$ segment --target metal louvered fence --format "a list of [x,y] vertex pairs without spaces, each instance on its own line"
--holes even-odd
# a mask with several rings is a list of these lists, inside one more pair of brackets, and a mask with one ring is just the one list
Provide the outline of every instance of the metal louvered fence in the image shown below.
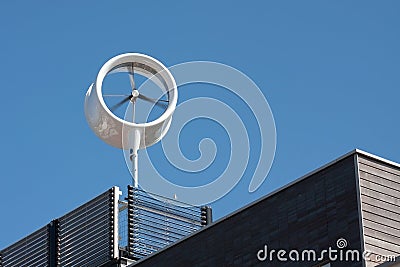
[[17,242],[12,245],[1,251],[1,262],[0,266],[31,266],[44,267],[48,266],[48,260],[49,238],[47,227],[43,227]]
[[208,207],[198,207],[183,203],[157,195],[129,186],[128,185],[127,210],[128,229],[127,248],[129,255],[135,259],[139,259],[144,257],[165,247],[198,230],[211,222],[211,209]]
[[114,250],[118,246],[114,246],[114,227],[116,218],[115,213],[115,204],[118,203],[118,196],[115,198],[119,191],[116,186],[91,201],[58,219],[58,244],[59,255],[57,259],[58,266],[99,266],[104,263],[108,262],[112,259],[117,256]]
[[0,251],[0,267],[22,266],[26,267],[51,266],[49,267],[58,266],[78,267],[87,266],[100,266],[114,261],[118,256],[118,250],[117,235],[114,234],[118,227],[114,228],[118,220],[118,201],[119,191],[118,187],[114,187],[74,210],[59,218],[52,221],[46,226],[12,245]]
[[211,222],[211,209],[207,207],[198,207],[187,205],[159,196],[128,186],[128,194],[124,202],[119,199],[121,193],[119,188],[115,186],[83,205],[61,217],[52,221],[46,226],[4,249],[0,251],[0,267],[22,266],[27,267],[56,266],[69,267],[126,266],[121,262],[134,261],[144,257],[190,234]]

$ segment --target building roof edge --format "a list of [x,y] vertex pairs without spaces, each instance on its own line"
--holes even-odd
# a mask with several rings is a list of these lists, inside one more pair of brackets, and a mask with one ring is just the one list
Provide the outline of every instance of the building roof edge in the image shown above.
[[229,218],[232,217],[246,209],[266,199],[279,192],[284,190],[293,185],[319,172],[324,169],[329,167],[346,158],[358,154],[392,165],[400,168],[400,164],[383,158],[370,153],[364,151],[360,149],[354,149],[341,156],[304,175],[281,187],[274,190],[262,197],[252,202],[229,214],[221,218],[214,222],[210,225],[203,228],[187,236],[176,242],[171,244],[156,252],[134,263],[129,266],[134,266],[141,263],[149,258],[158,254],[168,249],[201,232],[205,231],[209,228],[224,221]]

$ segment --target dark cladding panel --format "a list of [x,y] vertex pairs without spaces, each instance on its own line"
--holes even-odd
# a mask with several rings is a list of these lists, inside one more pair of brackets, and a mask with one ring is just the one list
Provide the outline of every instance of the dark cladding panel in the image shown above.
[[76,267],[87,266],[99,266],[111,260],[114,256],[113,248],[114,240],[114,210],[116,198],[115,197],[115,188],[113,188],[102,194],[59,219],[59,260],[58,262],[60,266]]
[[365,247],[366,251],[371,252],[370,259],[367,263],[366,267],[375,266],[383,261],[377,259],[382,256],[391,256],[395,257],[400,255],[400,167],[380,161],[376,159],[362,155],[358,155],[358,159],[360,182],[361,203],[363,222],[363,228]]
[[43,227],[35,232],[1,251],[1,266],[4,267],[12,266],[37,267],[45,267],[49,265],[49,260],[47,251],[49,246],[49,238],[48,234],[47,227]]

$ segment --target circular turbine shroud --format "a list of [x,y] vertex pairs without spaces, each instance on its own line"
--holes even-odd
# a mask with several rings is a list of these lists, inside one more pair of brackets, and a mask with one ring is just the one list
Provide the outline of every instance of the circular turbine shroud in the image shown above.
[[[172,75],[166,67],[157,60],[147,55],[136,53],[125,53],[112,58],[103,65],[99,72],[95,82],[91,84],[86,94],[84,106],[85,108],[85,115],[89,125],[98,137],[110,145],[121,149],[140,148],[144,148],[152,145],[159,141],[168,131],[177,101],[177,88],[176,83]],[[169,101],[166,111],[158,118],[150,122],[142,123],[136,123],[124,120],[112,113],[105,103],[102,92],[102,87],[103,81],[107,74],[123,66],[134,66],[134,72],[150,79],[160,87],[168,96]]]

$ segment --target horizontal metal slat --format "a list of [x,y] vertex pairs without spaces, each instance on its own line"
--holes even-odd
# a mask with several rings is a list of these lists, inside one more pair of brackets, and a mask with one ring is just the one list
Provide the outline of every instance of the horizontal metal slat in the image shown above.
[[98,246],[96,246],[96,249],[89,251],[89,249],[85,250],[81,250],[77,253],[74,254],[67,258],[65,258],[61,260],[62,266],[78,266],[78,267],[82,266],[81,262],[86,262],[94,260],[89,258],[95,254],[95,258],[103,258],[110,259],[110,254],[109,245],[111,245],[106,243],[102,243]]
[[61,241],[77,238],[78,238],[83,235],[87,232],[89,232],[96,228],[100,228],[104,226],[110,227],[109,226],[109,221],[107,217],[105,218],[99,218],[91,223],[90,224],[88,223],[80,225],[77,227],[67,232],[61,231],[60,235]]
[[161,223],[171,223],[185,228],[196,227],[196,229],[198,229],[197,227],[201,227],[201,221],[187,221],[177,220],[173,218],[165,216],[164,214],[151,212],[146,210],[140,209],[136,209],[135,207],[134,212],[134,217],[140,218],[147,217],[158,221]]
[[153,208],[153,209],[157,209],[162,212],[168,212],[169,214],[173,214],[177,216],[183,217],[189,219],[194,218],[200,216],[200,208],[198,212],[194,213],[189,213],[188,211],[182,210],[178,210],[173,207],[169,205],[163,205],[163,203],[155,202],[150,202],[140,198],[138,198],[133,201],[134,206],[135,205],[141,205]]
[[64,219],[59,221],[60,225],[60,230],[66,230],[80,224],[82,221],[86,221],[97,216],[100,214],[109,213],[109,208],[108,203],[104,203],[107,204],[102,206],[100,205],[95,208],[94,208],[82,213],[78,214],[79,213],[75,214],[78,215],[76,217],[72,217],[67,220]]
[[179,227],[179,225],[174,224],[166,223],[162,221],[157,221],[146,219],[149,217],[147,216],[141,216],[137,218],[135,218],[134,223],[142,223],[150,225],[158,225],[165,226],[172,229],[171,231],[173,231],[179,233],[183,235],[187,235],[201,228],[199,226],[198,228],[192,227]]
[[47,229],[48,228],[44,227],[43,228],[22,239],[10,246],[2,250],[3,253],[13,253],[18,251],[19,249],[27,247],[32,245],[43,239],[47,238]]
[[77,208],[61,217],[60,219],[59,217],[60,222],[62,220],[67,220],[72,217],[74,217],[76,213],[80,213],[88,207],[90,207],[98,202],[102,202],[109,201],[110,192],[109,194],[108,190],[107,192],[103,193],[95,198]]
[[67,255],[75,251],[79,250],[83,247],[87,248],[91,246],[92,243],[109,243],[110,239],[109,235],[107,233],[107,229],[106,231],[102,231],[102,234],[96,237],[91,237],[83,239],[78,240],[75,242],[71,243],[67,243],[62,247],[60,247],[60,252],[62,256]]
[[171,236],[176,238],[179,239],[187,235],[177,233],[172,231],[168,231],[167,229],[155,226],[156,225],[151,225],[142,223],[138,223],[138,224],[134,226],[134,229],[138,231],[144,230],[147,231],[151,231],[160,235],[161,236]]
[[14,244],[10,246],[2,251],[2,257],[3,265],[6,266],[17,264],[23,259],[29,258],[33,256],[36,251],[47,247],[48,238],[47,233],[47,227],[43,227],[35,232]]

